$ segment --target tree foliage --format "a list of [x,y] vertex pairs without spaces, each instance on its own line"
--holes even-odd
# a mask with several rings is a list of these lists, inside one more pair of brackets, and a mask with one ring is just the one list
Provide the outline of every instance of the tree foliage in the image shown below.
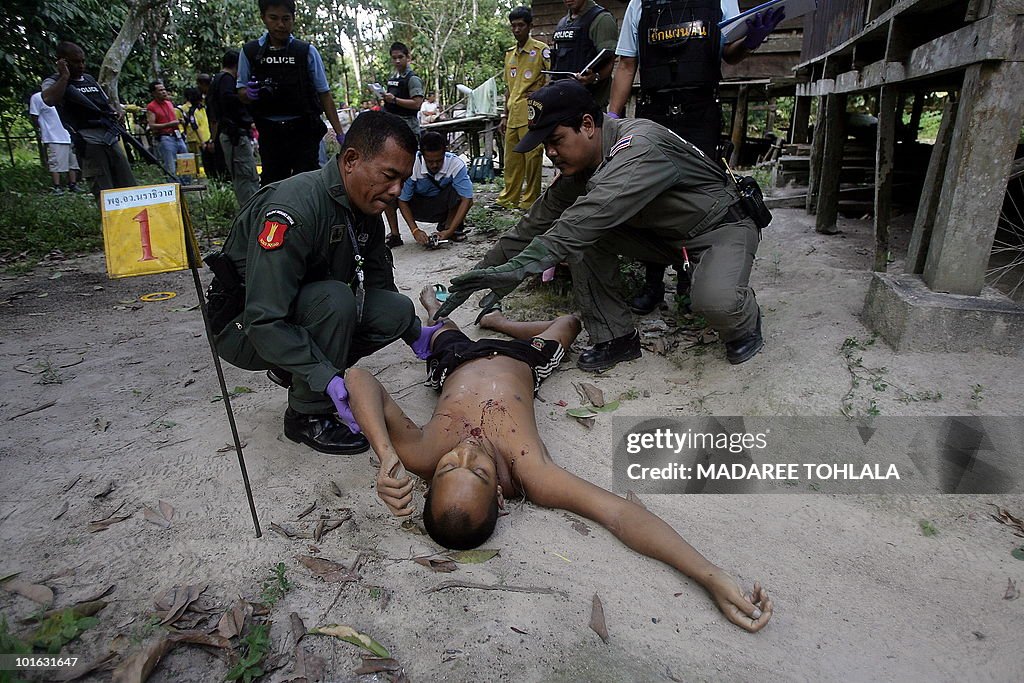
[[[42,78],[54,72],[54,46],[61,40],[73,40],[86,50],[88,72],[99,75],[101,62],[122,33],[119,53],[123,58],[117,82],[120,100],[139,104],[148,100],[148,81],[161,77],[180,100],[181,89],[194,84],[195,74],[217,72],[223,52],[263,33],[256,0],[5,0],[5,11],[0,14],[0,97],[9,104],[35,90]],[[295,35],[315,44],[323,56],[328,77],[339,101],[357,102],[366,97],[365,83],[383,80],[391,70],[387,49],[397,39],[411,46],[414,67],[429,90],[438,90],[443,103],[456,100],[456,83],[474,86],[501,72],[503,52],[513,41],[506,19],[514,0],[299,0],[297,11]],[[158,8],[144,13],[137,30],[124,31],[130,9],[143,6]]]

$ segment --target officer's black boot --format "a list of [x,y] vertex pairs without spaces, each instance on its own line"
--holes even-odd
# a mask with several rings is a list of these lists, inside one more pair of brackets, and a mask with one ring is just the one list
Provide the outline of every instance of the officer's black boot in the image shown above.
[[594,372],[602,372],[614,367],[617,363],[637,359],[642,356],[639,333],[635,329],[630,334],[597,344],[582,353],[577,362],[577,366],[582,370]]
[[663,303],[665,291],[664,282],[665,266],[654,263],[646,263],[646,278],[644,286],[639,295],[630,302],[631,311],[640,315],[645,315],[650,313]]
[[731,364],[740,364],[750,359],[760,351],[764,343],[761,330],[761,314],[759,308],[755,330],[742,338],[729,342],[725,342],[727,359]]
[[284,419],[284,434],[290,440],[304,444],[319,452],[329,454],[354,454],[361,453],[369,449],[369,443],[362,434],[353,433],[341,420],[336,413],[320,414],[303,414],[287,408]]

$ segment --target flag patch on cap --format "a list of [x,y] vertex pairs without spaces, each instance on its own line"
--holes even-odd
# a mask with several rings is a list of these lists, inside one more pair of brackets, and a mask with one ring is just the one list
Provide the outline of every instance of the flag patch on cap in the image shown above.
[[628,135],[618,140],[614,145],[613,145],[608,154],[609,158],[613,156],[618,152],[630,146],[632,139],[633,135]]

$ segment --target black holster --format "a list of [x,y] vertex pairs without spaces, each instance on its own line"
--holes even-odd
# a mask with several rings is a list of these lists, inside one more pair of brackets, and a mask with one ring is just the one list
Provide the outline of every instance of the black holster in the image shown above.
[[245,290],[244,283],[240,277],[234,264],[228,257],[221,252],[214,252],[203,259],[215,276],[207,291],[208,312],[212,333],[217,335],[235,318],[244,310],[245,300]]
[[740,203],[754,222],[759,231],[768,226],[771,222],[773,217],[771,212],[765,204],[762,191],[754,176],[739,176],[736,181],[740,197]]

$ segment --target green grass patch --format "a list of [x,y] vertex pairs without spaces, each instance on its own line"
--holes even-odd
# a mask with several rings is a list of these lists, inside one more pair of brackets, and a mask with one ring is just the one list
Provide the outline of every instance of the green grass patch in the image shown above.
[[0,260],[9,270],[22,271],[29,269],[42,257],[56,249],[67,255],[93,252],[102,247],[102,235],[99,210],[91,194],[67,194],[60,196],[50,195],[50,175],[39,166],[20,165],[13,168],[5,168],[0,177],[0,238],[3,246],[0,250]]

